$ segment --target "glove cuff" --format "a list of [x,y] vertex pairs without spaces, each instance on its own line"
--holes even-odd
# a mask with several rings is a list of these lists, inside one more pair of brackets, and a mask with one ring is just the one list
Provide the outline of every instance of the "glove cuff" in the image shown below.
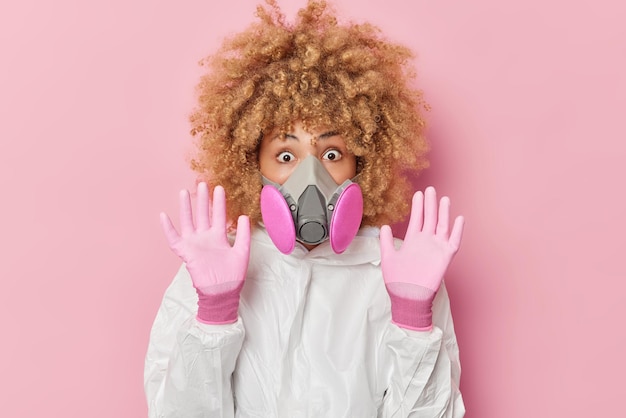
[[415,300],[401,297],[390,293],[391,307],[392,322],[401,327],[415,330],[424,331],[432,329],[432,306],[434,298],[425,300]]
[[227,324],[236,322],[238,317],[238,309],[241,290],[243,286],[243,281],[241,285],[227,292],[216,294],[204,294],[198,291],[198,306],[197,319],[201,322],[207,324]]

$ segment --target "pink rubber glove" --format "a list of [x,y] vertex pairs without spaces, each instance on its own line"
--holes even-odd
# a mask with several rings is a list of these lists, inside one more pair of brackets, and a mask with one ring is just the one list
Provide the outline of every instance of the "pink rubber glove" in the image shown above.
[[450,234],[448,236],[450,200],[446,197],[442,198],[438,209],[435,189],[429,186],[424,193],[416,192],[413,197],[411,215],[405,238],[399,250],[395,250],[391,228],[386,225],[381,228],[380,234],[382,271],[387,290],[391,299],[392,322],[403,328],[426,331],[432,329],[432,304],[449,264],[460,245],[464,221],[462,216],[457,217]]
[[211,324],[223,324],[232,323],[237,320],[240,293],[243,286],[248,265],[250,248],[250,232],[249,217],[241,215],[238,219],[235,242],[232,248],[228,240],[226,226],[225,191],[220,185],[214,188],[212,208],[206,183],[199,183],[197,189],[196,225],[194,225],[189,192],[183,189],[180,194],[180,211],[181,235],[175,228],[166,213],[161,213],[161,224],[170,247],[186,264],[199,298],[197,318],[200,322]]

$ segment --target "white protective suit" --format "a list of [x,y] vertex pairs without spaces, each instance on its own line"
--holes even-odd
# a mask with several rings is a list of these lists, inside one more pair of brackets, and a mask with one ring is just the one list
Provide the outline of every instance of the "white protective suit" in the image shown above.
[[460,369],[458,350],[446,289],[442,286],[435,299],[432,332],[420,332],[403,329],[391,323],[390,304],[380,269],[380,251],[377,228],[363,228],[343,255],[334,254],[327,241],[310,251],[298,245],[291,255],[280,254],[262,227],[252,233],[249,268],[241,296],[238,322],[227,325],[205,325],[196,320],[197,296],[188,273],[183,265],[167,290],[153,326],[145,366],[145,388],[151,418],[241,417],[284,418],[311,417],[359,417],[463,417],[465,409],[459,389]]

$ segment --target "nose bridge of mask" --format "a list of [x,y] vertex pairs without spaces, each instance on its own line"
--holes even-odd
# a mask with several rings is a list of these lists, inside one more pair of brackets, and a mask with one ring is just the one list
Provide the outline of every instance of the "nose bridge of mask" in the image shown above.
[[322,164],[316,157],[310,155],[301,161],[293,172],[283,184],[281,187],[283,193],[288,193],[296,199],[303,194],[309,185],[315,185],[319,190],[328,202],[339,185],[334,180]]

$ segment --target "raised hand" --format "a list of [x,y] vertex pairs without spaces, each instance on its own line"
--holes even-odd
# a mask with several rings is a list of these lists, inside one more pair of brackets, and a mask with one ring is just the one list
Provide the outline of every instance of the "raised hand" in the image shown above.
[[227,235],[226,205],[224,189],[220,186],[215,187],[212,202],[210,201],[207,183],[199,183],[197,189],[196,222],[194,222],[189,191],[183,190],[180,194],[180,214],[181,234],[176,230],[166,213],[161,213],[161,224],[170,248],[185,262],[199,297],[198,319],[202,322],[214,324],[232,323],[236,321],[240,294],[245,278],[249,259],[250,243],[250,225],[248,216],[239,216],[234,245],[230,245]]
[[381,228],[380,236],[381,250],[381,262],[384,280],[391,300],[393,322],[402,327],[419,330],[427,330],[432,328],[432,303],[449,265],[461,242],[464,220],[461,216],[456,218],[451,232],[449,232],[449,216],[450,202],[447,197],[442,197],[438,207],[435,189],[429,186],[424,193],[418,192],[413,195],[411,216],[404,241],[399,250],[395,250],[391,228],[386,225]]

